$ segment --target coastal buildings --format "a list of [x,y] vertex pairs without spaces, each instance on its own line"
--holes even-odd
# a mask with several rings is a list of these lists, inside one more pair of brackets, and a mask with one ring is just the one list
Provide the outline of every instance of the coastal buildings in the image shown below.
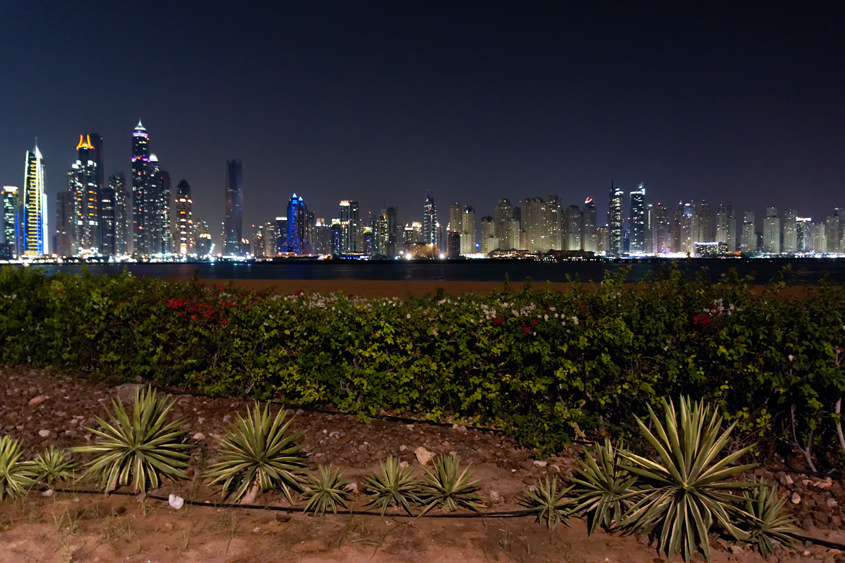
[[28,257],[38,257],[49,253],[47,209],[45,186],[45,169],[43,157],[36,143],[32,151],[27,151],[25,169],[22,208],[23,212],[22,217],[23,230],[22,237],[22,255]]
[[225,203],[224,235],[223,250],[223,255],[240,255],[244,252],[241,247],[243,232],[242,217],[243,195],[243,187],[242,164],[240,160],[228,160],[226,164]]

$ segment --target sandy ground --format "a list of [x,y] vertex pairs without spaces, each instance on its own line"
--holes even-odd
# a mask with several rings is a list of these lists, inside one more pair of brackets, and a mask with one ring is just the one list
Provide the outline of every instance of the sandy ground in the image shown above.
[[[109,496],[97,492],[90,479],[72,486],[89,492],[57,491],[46,497],[37,490],[22,499],[0,501],[0,561],[186,561],[209,562],[295,561],[411,562],[540,561],[643,563],[659,561],[657,551],[642,538],[602,532],[588,536],[583,522],[574,518],[550,531],[528,518],[411,518],[371,515],[328,515],[324,522],[307,514],[260,509],[186,505],[176,511],[165,500],[170,493],[203,503],[220,501],[219,491],[210,487],[200,474],[219,451],[219,439],[235,412],[243,413],[249,403],[238,399],[211,399],[172,392],[174,416],[185,421],[182,426],[194,447],[188,479],[167,483],[146,499],[123,489]],[[293,428],[305,432],[300,441],[305,447],[311,472],[320,463],[333,462],[362,490],[364,476],[377,469],[378,462],[389,454],[401,458],[420,476],[424,469],[414,451],[421,446],[433,453],[457,454],[470,466],[489,511],[517,511],[519,496],[541,476],[570,476],[580,453],[577,447],[541,461],[502,434],[458,426],[429,424],[421,421],[374,418],[367,424],[343,413],[297,412]],[[28,458],[50,444],[65,448],[91,441],[90,431],[113,398],[132,396],[126,387],[115,389],[38,369],[0,368],[0,432],[21,440]],[[843,553],[817,545],[778,551],[772,562],[845,561]],[[758,555],[713,537],[714,562],[763,562]],[[253,502],[259,506],[290,508],[279,493],[266,492]],[[837,529],[807,529],[806,534],[845,543],[845,532]],[[355,495],[351,506],[359,511],[367,507],[364,495]]]

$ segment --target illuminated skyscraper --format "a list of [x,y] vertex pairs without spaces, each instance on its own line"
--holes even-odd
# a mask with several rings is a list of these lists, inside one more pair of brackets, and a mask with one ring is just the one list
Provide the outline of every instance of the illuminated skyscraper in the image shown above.
[[437,218],[436,207],[434,199],[428,193],[424,205],[424,210],[422,226],[422,232],[423,244],[438,247],[437,232]]
[[148,253],[154,255],[168,255],[173,253],[171,222],[171,179],[169,173],[162,169],[156,156],[151,153],[150,158],[150,187],[147,200],[148,248]]
[[347,254],[360,252],[359,247],[359,210],[357,201],[342,200],[339,207],[340,219],[340,234],[339,245],[340,253]]
[[42,155],[36,144],[32,151],[27,151],[24,183],[23,204],[23,226],[22,255],[30,257],[41,256],[49,253],[47,238],[48,227],[45,185],[45,169]]
[[115,256],[123,256],[130,252],[131,231],[131,194],[127,194],[125,186],[125,180],[123,172],[110,176],[108,182],[108,188],[113,195],[114,199],[114,234]]
[[20,233],[21,201],[18,188],[14,186],[4,186],[0,195],[2,199],[2,231],[0,239],[0,255],[5,259],[10,259],[17,258],[20,254]]
[[569,205],[564,213],[563,228],[563,233],[565,238],[563,242],[563,250],[582,250],[582,215],[581,211],[577,205]]
[[297,255],[306,254],[310,254],[313,252],[312,245],[310,241],[310,230],[308,209],[301,196],[298,196],[294,193],[289,201],[287,211],[287,240],[286,251]]
[[474,208],[470,206],[465,206],[462,213],[461,220],[460,243],[460,251],[462,255],[467,254],[471,254],[476,252],[476,221]]
[[192,204],[191,189],[189,183],[183,178],[177,186],[177,192],[175,201],[176,219],[176,251],[179,255],[184,256],[193,255],[195,251],[194,236],[194,228],[192,214]]
[[90,135],[81,135],[76,148],[78,155],[77,161],[73,164],[69,176],[69,188],[72,192],[73,214],[72,246],[74,255],[101,255],[100,204],[100,187],[97,183],[99,175],[98,165],[95,159],[95,148],[91,142]]
[[740,250],[743,252],[755,252],[758,250],[757,245],[757,241],[755,227],[755,214],[753,210],[746,210],[743,218],[742,237],[740,241]]
[[798,250],[797,225],[797,218],[794,210],[788,210],[785,212],[782,230],[782,249],[783,253],[792,254],[796,253]]
[[715,242],[720,243],[726,243],[728,252],[735,252],[737,249],[737,242],[736,238],[737,232],[737,227],[736,218],[734,217],[731,205],[720,204],[716,212]]
[[639,254],[645,252],[645,192],[644,185],[640,184],[638,190],[630,192],[631,206],[631,214],[629,222],[630,242],[630,252],[633,254]]
[[491,216],[486,216],[481,218],[481,252],[486,254],[499,248],[499,242],[495,235],[495,219]]
[[140,119],[133,132],[132,141],[131,171],[132,209],[132,252],[136,255],[149,255],[151,246],[150,241],[150,232],[152,228],[149,208],[151,203],[152,171],[150,163],[149,137]]
[[609,246],[608,253],[618,255],[623,252],[623,200],[624,192],[612,182],[609,197],[608,223],[609,237]]
[[243,252],[241,248],[242,230],[242,214],[243,192],[242,165],[240,160],[227,161],[225,197],[224,248],[222,252],[226,255],[239,255]]
[[779,254],[781,250],[780,238],[781,234],[780,218],[776,207],[768,207],[766,210],[766,216],[763,227],[763,252],[771,254]]
[[584,208],[582,215],[582,247],[584,251],[598,252],[597,214],[596,207],[592,198],[586,197]]
[[[76,220],[74,201],[74,192],[70,189],[61,191],[57,194],[56,205],[56,244],[54,250],[55,254],[61,257],[75,256],[74,243],[75,222]],[[68,177],[69,188],[75,184],[73,176],[73,171],[71,170]]]

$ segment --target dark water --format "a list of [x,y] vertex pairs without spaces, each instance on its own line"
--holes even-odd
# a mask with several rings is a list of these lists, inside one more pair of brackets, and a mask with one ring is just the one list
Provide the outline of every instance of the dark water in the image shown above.
[[[814,283],[824,276],[840,283],[845,283],[845,259],[697,259],[687,260],[651,259],[634,261],[550,262],[515,261],[427,261],[423,262],[317,261],[235,263],[231,262],[100,264],[87,264],[88,271],[95,275],[119,274],[125,267],[132,275],[189,279],[195,275],[203,279],[285,279],[292,280],[483,281],[523,283],[528,277],[535,282],[563,282],[573,279],[584,281],[599,281],[630,266],[629,282],[652,278],[667,268],[677,267],[689,278],[702,274],[714,281],[733,268],[742,276],[751,275],[756,283],[764,283],[781,274],[788,283]],[[78,264],[36,266],[51,275],[60,271],[64,273],[81,273],[84,267]]]

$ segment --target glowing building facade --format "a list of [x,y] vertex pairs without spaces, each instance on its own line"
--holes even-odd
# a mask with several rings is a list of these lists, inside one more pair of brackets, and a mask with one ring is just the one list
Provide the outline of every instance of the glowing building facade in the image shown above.
[[45,169],[42,155],[36,144],[33,150],[26,153],[23,201],[23,226],[22,255],[29,257],[35,257],[45,255],[49,253],[47,238],[48,227],[45,185]]

